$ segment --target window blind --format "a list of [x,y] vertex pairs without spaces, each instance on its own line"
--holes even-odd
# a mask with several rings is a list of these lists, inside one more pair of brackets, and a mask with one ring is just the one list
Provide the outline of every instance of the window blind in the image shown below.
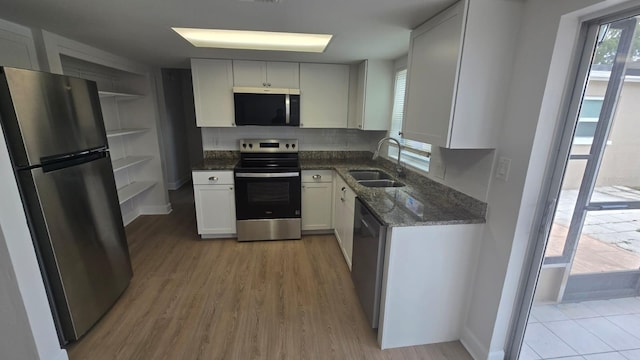
[[[396,72],[394,87],[394,95],[392,113],[391,126],[389,136],[397,139],[404,147],[403,154],[408,159],[412,159],[416,162],[422,162],[428,165],[428,154],[431,150],[431,145],[412,140],[404,139],[399,135],[402,130],[402,124],[404,116],[407,70],[404,69]],[[389,149],[389,155],[397,156],[397,150],[391,143]]]

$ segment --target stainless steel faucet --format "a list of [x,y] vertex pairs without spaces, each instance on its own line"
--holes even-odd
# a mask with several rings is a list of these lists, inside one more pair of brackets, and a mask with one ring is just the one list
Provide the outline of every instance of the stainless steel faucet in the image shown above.
[[398,147],[398,155],[396,169],[398,176],[403,177],[405,174],[404,169],[401,164],[401,153],[402,147],[399,141],[396,139],[392,137],[386,137],[381,139],[378,143],[377,148],[372,158],[374,160],[378,158],[380,149],[381,149],[382,144],[386,141],[395,141]]

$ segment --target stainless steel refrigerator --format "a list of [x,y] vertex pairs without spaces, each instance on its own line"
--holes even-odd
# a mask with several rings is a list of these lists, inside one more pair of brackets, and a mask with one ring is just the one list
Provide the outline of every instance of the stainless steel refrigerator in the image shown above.
[[60,339],[63,344],[77,339],[90,329],[111,307],[127,287],[132,276],[132,271],[98,94],[95,82],[65,76],[0,66],[0,119],[20,190],[32,236]]

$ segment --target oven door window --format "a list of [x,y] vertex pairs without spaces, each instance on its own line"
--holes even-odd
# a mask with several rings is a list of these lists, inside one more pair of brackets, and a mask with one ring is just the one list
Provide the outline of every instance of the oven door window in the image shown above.
[[299,218],[301,205],[301,186],[300,177],[284,178],[248,178],[236,177],[235,181],[236,209],[236,216],[238,220],[263,219],[286,218]]
[[260,182],[247,182],[247,198],[249,206],[279,206],[288,205],[290,202],[290,186],[289,182],[270,182],[266,183]]

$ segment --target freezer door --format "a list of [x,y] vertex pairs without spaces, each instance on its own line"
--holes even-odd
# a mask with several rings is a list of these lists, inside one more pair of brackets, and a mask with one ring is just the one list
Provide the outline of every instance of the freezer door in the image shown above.
[[3,67],[2,71],[0,91],[0,118],[6,133],[15,165],[19,167],[37,165],[48,158],[107,146],[106,136],[96,83],[92,81],[36,71]]
[[38,168],[20,172],[21,182],[34,233],[34,240],[40,253],[40,258],[46,271],[51,295],[54,301],[60,326],[66,340],[75,340],[91,328],[114,303],[129,284],[132,273],[129,254],[109,156],[105,153],[99,159],[67,167],[60,163],[51,168]]

